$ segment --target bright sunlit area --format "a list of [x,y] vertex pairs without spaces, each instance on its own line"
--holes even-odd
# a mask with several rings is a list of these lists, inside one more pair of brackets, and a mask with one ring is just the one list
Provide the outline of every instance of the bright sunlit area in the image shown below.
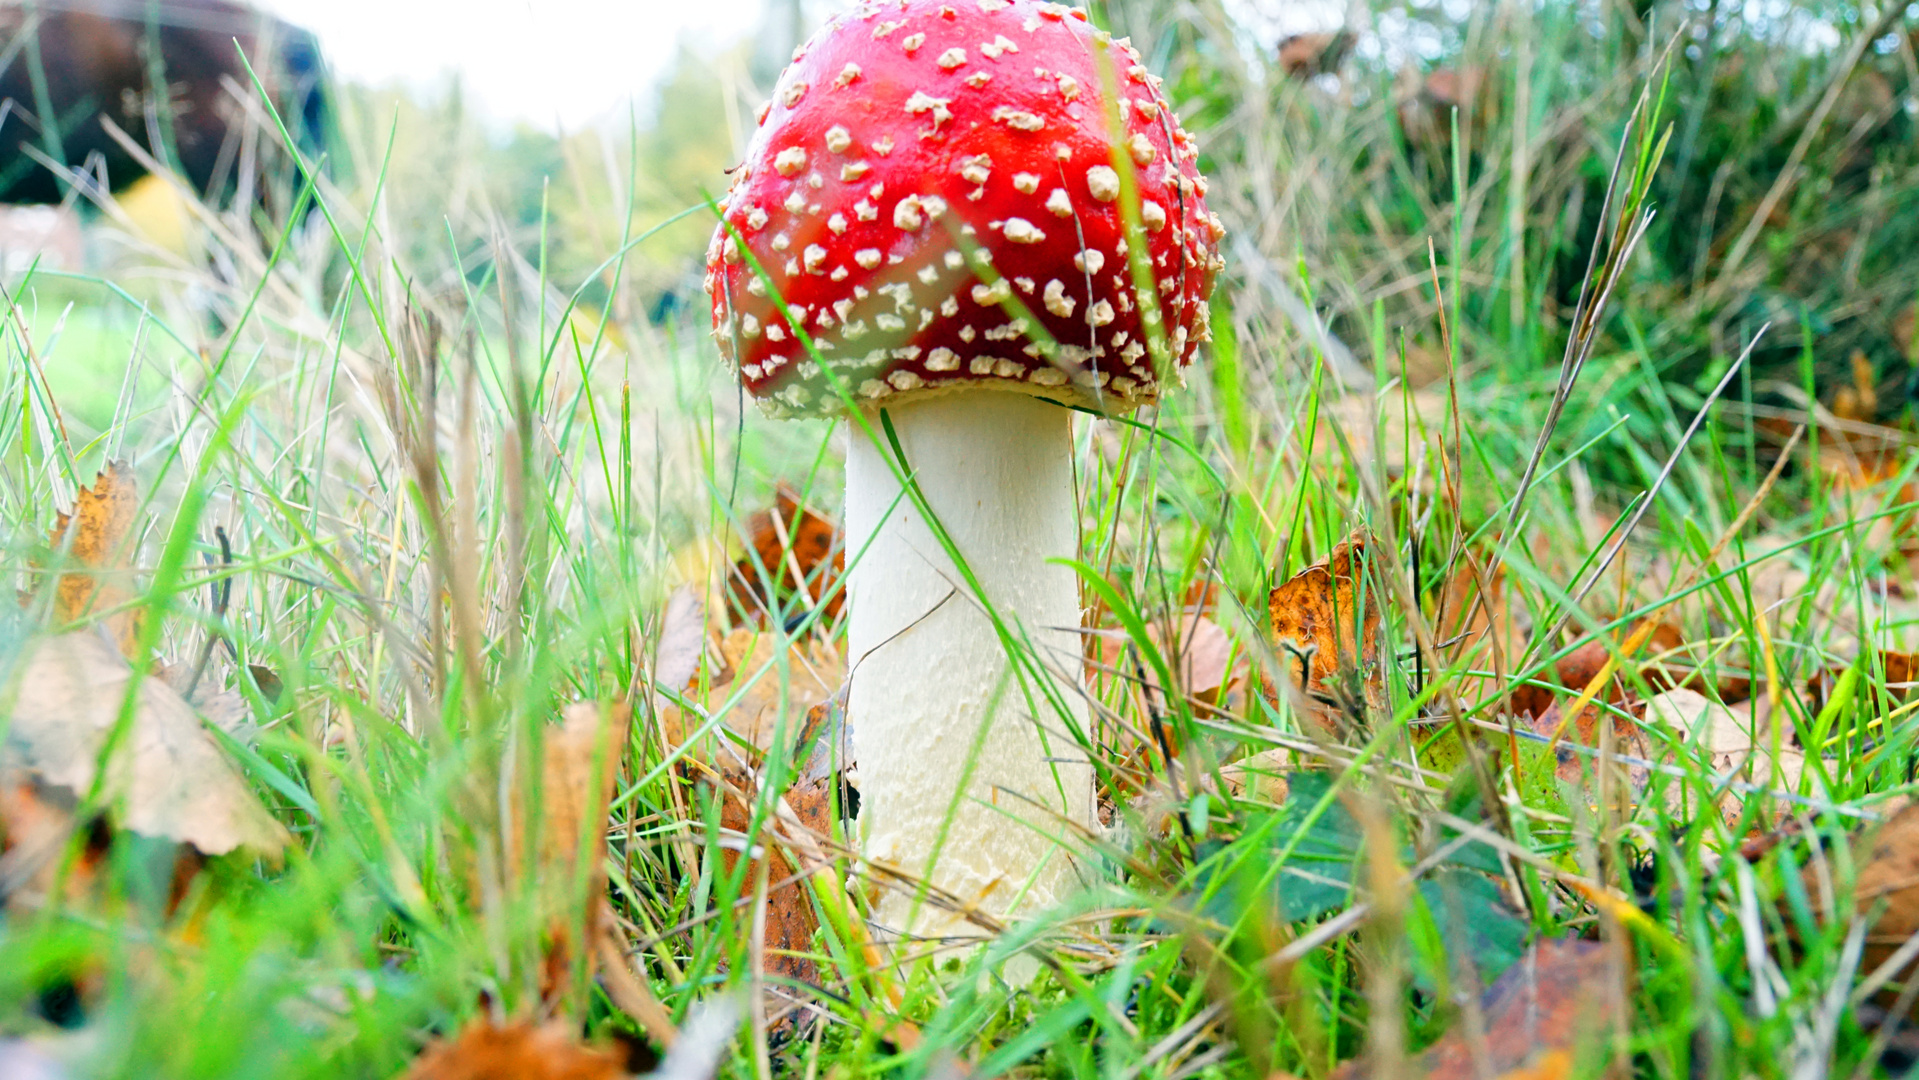
[[680,60],[682,50],[705,65],[745,43],[788,29],[767,24],[769,5],[761,0],[483,0],[455,5],[441,0],[271,0],[262,7],[315,33],[334,77],[371,86],[402,86],[415,93],[443,92],[451,78],[482,114],[497,124],[572,129],[602,122],[625,126],[630,109],[646,115],[655,106],[657,85]]

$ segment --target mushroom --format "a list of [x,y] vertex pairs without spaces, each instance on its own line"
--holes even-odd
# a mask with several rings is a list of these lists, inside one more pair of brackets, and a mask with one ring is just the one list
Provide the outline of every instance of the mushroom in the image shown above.
[[[1068,894],[1075,880],[1071,826],[1096,822],[1091,768],[1086,758],[1078,580],[1062,561],[1079,553],[1071,410],[1114,416],[1154,402],[1208,337],[1207,308],[1223,227],[1206,209],[1197,151],[1132,45],[1090,25],[1084,12],[1034,0],[888,0],[829,20],[782,75],[727,197],[708,253],[706,281],[719,347],[764,411],[775,416],[853,416],[847,471],[851,684],[847,709],[860,782],[862,847],[873,866],[993,916],[1037,909]],[[878,919],[897,933],[953,932],[955,916],[905,889],[881,900]]]

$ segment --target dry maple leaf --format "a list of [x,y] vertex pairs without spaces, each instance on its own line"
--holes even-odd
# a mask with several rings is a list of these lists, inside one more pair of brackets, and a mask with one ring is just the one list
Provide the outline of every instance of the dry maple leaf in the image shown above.
[[[161,681],[143,677],[134,693],[129,723],[114,753],[105,792],[110,805],[119,807],[118,823],[137,833],[188,843],[205,855],[218,855],[240,849],[275,858],[288,842],[286,830],[268,812],[187,703]],[[0,773],[22,772],[83,799],[95,784],[97,760],[121,716],[135,672],[100,632],[90,630],[67,633],[29,644],[12,668],[18,688],[4,745],[0,745]]]
[[[747,538],[751,553],[734,565],[728,579],[728,596],[738,621],[764,625],[768,611],[780,609],[790,597],[804,596],[803,611],[817,606],[825,596],[824,617],[829,620],[838,617],[845,595],[834,587],[844,572],[844,542],[837,524],[800,505],[798,493],[784,484],[779,487],[773,509],[753,515],[747,523]],[[773,596],[767,596],[770,577]]]
[[[1571,939],[1536,942],[1485,991],[1480,1003],[1483,1032],[1484,1069],[1480,1065],[1472,1040],[1462,1028],[1469,1020],[1461,1016],[1443,1038],[1411,1061],[1398,1074],[1437,1080],[1476,1080],[1484,1076],[1545,1079],[1570,1076],[1574,1062],[1592,1062],[1614,1038],[1624,1015],[1625,992],[1607,944]],[[1335,1080],[1358,1080],[1373,1075],[1366,1062],[1355,1059],[1334,1072]]]
[[[110,462],[96,477],[93,487],[79,489],[72,513],[60,512],[47,542],[56,553],[64,552],[65,565],[73,567],[59,576],[52,615],[59,624],[71,623],[93,612],[112,609],[128,602],[133,596],[129,561],[132,553],[131,535],[140,498],[131,468],[122,462]],[[132,657],[140,634],[142,613],[136,609],[108,615],[104,621],[123,654]]]
[[1270,592],[1269,602],[1271,624],[1296,709],[1335,735],[1350,729],[1368,705],[1384,705],[1377,655],[1378,605],[1366,601],[1361,570],[1367,539],[1360,533],[1336,546],[1326,560],[1308,567]]
[[605,707],[590,701],[567,706],[561,725],[544,732],[538,847],[529,853],[523,849],[527,814],[521,800],[525,789],[514,788],[509,865],[522,866],[530,855],[548,926],[541,992],[549,1002],[565,990],[575,957],[593,957],[579,933],[593,934],[604,908],[607,815],[626,742],[630,711],[625,705]]

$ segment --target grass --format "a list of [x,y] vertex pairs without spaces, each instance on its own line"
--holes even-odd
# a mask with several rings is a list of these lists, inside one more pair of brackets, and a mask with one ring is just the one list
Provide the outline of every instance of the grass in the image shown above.
[[[791,680],[790,634],[832,645],[829,620],[775,620],[775,663],[674,703],[653,684],[669,594],[684,583],[710,588],[781,481],[814,507],[837,507],[843,428],[762,420],[726,381],[699,320],[653,305],[665,275],[632,269],[652,239],[614,190],[647,183],[648,160],[553,164],[572,194],[563,238],[548,195],[441,217],[431,173],[372,111],[343,123],[352,162],[315,193],[327,211],[292,227],[202,207],[209,259],[146,251],[110,279],[34,275],[6,281],[0,514],[18,587],[54,515],[110,456],[130,460],[145,489],[138,552],[155,655],[180,662],[221,639],[205,678],[229,687],[254,663],[281,679],[247,771],[297,841],[283,866],[217,859],[170,897],[171,853],[124,831],[78,894],[9,897],[0,922],[0,1036],[38,1039],[85,1076],[396,1075],[428,1039],[478,1016],[557,1010],[591,1031],[640,1030],[602,980],[543,986],[551,882],[503,860],[511,797],[565,703],[627,701],[636,711],[608,823],[610,895],[639,976],[679,1023],[716,995],[738,995],[748,1014],[723,1075],[1143,1077],[1321,1075],[1372,1046],[1418,1049],[1462,1020],[1472,980],[1507,955],[1461,931],[1450,895],[1340,860],[1344,836],[1402,868],[1435,859],[1462,817],[1494,832],[1499,891],[1523,934],[1603,936],[1630,957],[1629,1008],[1615,1053],[1643,1076],[1881,1069],[1851,991],[1850,921],[1811,919],[1795,865],[1826,866],[1841,896],[1851,872],[1837,846],[1741,858],[1741,842],[1783,820],[1832,837],[1910,793],[1915,724],[1877,651],[1914,648],[1908,452],[1889,483],[1860,487],[1838,468],[1830,388],[1855,347],[1877,363],[1887,416],[1906,373],[1891,313],[1913,297],[1911,152],[1902,114],[1845,97],[1873,73],[1902,101],[1910,43],[1819,53],[1792,45],[1809,19],[1855,41],[1860,15],[1729,7],[1659,68],[1669,15],[1508,6],[1455,25],[1422,6],[1380,8],[1376,17],[1432,24],[1448,63],[1489,65],[1486,97],[1457,117],[1461,142],[1419,143],[1394,115],[1391,65],[1361,56],[1338,88],[1293,82],[1246,58],[1229,8],[1113,0],[1094,15],[1136,39],[1204,145],[1215,206],[1233,231],[1209,363],[1149,417],[1078,423],[1083,557],[1144,669],[1159,668],[1189,598],[1208,586],[1251,679],[1216,710],[1103,675],[1096,760],[1142,769],[1095,858],[1096,887],[975,951],[890,970],[869,965],[827,881],[860,877],[847,858],[803,886],[825,919],[811,1021],[795,1025],[754,941],[769,883],[723,853],[758,841],[774,808],[762,790],[743,836],[726,836],[715,791],[670,767],[662,709],[717,718],[751,680]],[[1417,750],[1524,679],[1552,685],[1554,662],[1662,611],[1712,687],[1736,675],[1766,688],[1780,737],[1817,749],[1797,785],[1757,775],[1714,814],[1720,770],[1699,745],[1669,745],[1635,796],[1611,801],[1551,779],[1552,757],[1495,732],[1454,775]],[[1279,669],[1266,629],[1267,592],[1359,529],[1375,537],[1366,580],[1380,612],[1380,704],[1339,744],[1256,690]],[[1501,574],[1517,655],[1453,643],[1439,599],[1474,566]],[[1281,749],[1324,771],[1278,805],[1220,782],[1219,767]],[[1302,863],[1358,884],[1305,917],[1279,873]],[[1581,330],[1573,308],[1594,245],[1620,286],[1605,315]],[[1757,330],[1756,310],[1775,322],[1696,435],[1684,432]],[[1640,206],[1658,211],[1630,258],[1604,239]],[[1851,697],[1812,700],[1808,676],[1848,665]],[[1295,315],[1304,306],[1358,359],[1343,365]],[[1781,414],[1808,430],[1774,483]],[[1569,339],[1591,354],[1549,414]],[[1001,977],[1021,951],[1053,959],[1029,985]],[[1646,512],[1615,563],[1594,573],[1628,511]],[[1180,788],[1149,732],[1156,720],[1177,734]],[[1614,158],[1628,180],[1610,218],[1599,211]],[[1654,693],[1637,662],[1623,664],[1635,696]],[[1607,705],[1657,743],[1674,734]]]

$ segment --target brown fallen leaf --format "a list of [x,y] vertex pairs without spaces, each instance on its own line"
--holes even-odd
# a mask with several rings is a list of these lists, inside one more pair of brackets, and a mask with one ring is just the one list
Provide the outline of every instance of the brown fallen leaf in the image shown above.
[[[748,831],[759,796],[764,761],[784,723],[784,746],[795,752],[812,745],[808,760],[792,762],[802,773],[781,799],[780,811],[765,823],[753,846],[766,861],[765,970],[803,982],[818,982],[817,966],[806,957],[819,923],[803,883],[792,880],[796,863],[789,850],[817,850],[817,839],[831,835],[832,786],[841,783],[846,763],[836,758],[834,740],[843,745],[843,700],[836,718],[834,704],[843,681],[844,661],[830,643],[794,640],[767,630],[744,625],[701,650],[684,687],[692,695],[704,684],[703,705],[716,708],[732,697],[740,679],[755,679],[721,719],[746,745],[716,735],[687,746],[699,720],[670,705],[661,710],[662,733],[669,751],[684,750],[675,771],[682,779],[702,785],[720,804],[720,828],[738,839]],[[672,627],[692,625],[694,616],[690,605],[669,609],[666,635],[688,636]],[[742,856],[737,845],[728,844],[719,852],[726,871],[733,872]],[[783,685],[778,665],[768,666],[784,643],[789,674]],[[748,868],[743,895],[750,895],[758,879],[758,866]]]
[[1326,732],[1337,735],[1350,730],[1370,706],[1384,706],[1384,692],[1378,665],[1377,634],[1379,611],[1376,603],[1361,603],[1365,593],[1359,573],[1368,540],[1360,533],[1337,545],[1327,559],[1307,568],[1273,590],[1269,597],[1271,627],[1281,654],[1293,703],[1302,716],[1319,723]]
[[[1645,701],[1644,716],[1649,727],[1670,729],[1678,740],[1695,742],[1708,753],[1711,770],[1720,777],[1735,772],[1749,782],[1762,785],[1774,784],[1773,761],[1765,731],[1755,723],[1750,707],[1729,706],[1711,701],[1694,691],[1682,688],[1667,691]],[[1787,740],[1778,757],[1778,784],[1786,790],[1796,791],[1805,768],[1805,755]],[[1698,790],[1673,781],[1666,786],[1666,809],[1677,814]],[[1729,790],[1720,795],[1718,809],[1728,823],[1738,820],[1745,800],[1741,794]],[[1677,759],[1671,752],[1662,749],[1654,755],[1656,760],[1669,763]]]
[[[80,488],[72,512],[60,512],[47,540],[54,554],[52,564],[63,568],[57,583],[53,615],[58,624],[72,623],[92,613],[109,610],[133,599],[131,567],[133,552],[132,532],[139,503],[137,484],[129,465],[112,461],[97,474],[94,486]],[[103,620],[124,656],[132,657],[140,633],[143,612],[136,608],[110,615]]]
[[[1884,822],[1859,829],[1848,840],[1856,871],[1850,901],[1836,917],[1845,920],[1879,913],[1869,930],[1858,972],[1861,977],[1869,977],[1919,931],[1919,803],[1909,803]],[[1823,898],[1830,895],[1818,864],[1809,862],[1802,871],[1805,893],[1821,921],[1835,917]],[[1887,974],[1896,982],[1913,974],[1913,962]],[[1896,999],[1896,992],[1881,992],[1880,1004],[1888,1006]]]
[[[727,591],[736,624],[764,625],[769,611],[778,609],[795,596],[804,596],[802,611],[814,608],[825,597],[824,618],[836,619],[844,602],[844,592],[833,589],[844,572],[844,541],[836,523],[800,505],[798,492],[783,483],[776,494],[775,507],[752,516],[747,523],[747,539],[751,552],[735,564],[728,577]],[[773,596],[767,596],[770,577]]]
[[530,866],[532,881],[537,884],[547,937],[542,976],[542,998],[551,1003],[567,992],[575,960],[584,957],[590,979],[594,954],[587,941],[596,930],[606,902],[605,862],[607,814],[625,747],[630,709],[582,701],[566,707],[561,725],[544,732],[538,845],[530,852],[524,848],[527,820],[523,787],[515,787],[508,852],[509,866]]
[[669,598],[662,617],[660,633],[655,643],[652,674],[656,687],[677,692],[686,690],[693,681],[707,652],[709,641],[708,613],[705,599],[694,586],[686,585],[676,590]]
[[789,745],[797,744],[808,709],[832,697],[844,680],[844,664],[839,652],[829,644],[817,641],[787,641],[787,676],[783,682],[778,665],[772,662],[782,643],[781,635],[753,628],[741,628],[728,633],[717,649],[731,678],[708,694],[708,700],[716,706],[732,695],[741,679],[755,678],[724,718],[725,725],[763,754],[771,749],[783,721]]
[[1230,793],[1237,798],[1251,798],[1277,807],[1285,802],[1290,786],[1286,775],[1301,768],[1300,755],[1288,748],[1276,748],[1260,752],[1221,767],[1221,778]]
[[[806,983],[818,983],[818,966],[808,955],[820,923],[802,881],[788,881],[795,873],[794,862],[776,839],[792,828],[777,815],[765,822],[755,845],[764,860],[768,887],[765,917],[765,971]],[[740,838],[747,834],[759,788],[755,777],[743,769],[724,768],[718,794],[722,800],[720,827]],[[831,836],[831,792],[826,781],[799,779],[783,796],[800,827],[822,836]],[[733,845],[725,845],[720,852],[724,868],[729,874],[735,871],[742,853]],[[750,895],[755,886],[759,868],[757,859],[744,878],[742,896]]]
[[[1442,591],[1436,613],[1435,634],[1441,665],[1484,672],[1510,674],[1510,666],[1523,653],[1523,641],[1505,589],[1504,568],[1495,561],[1481,566],[1477,574],[1471,566],[1460,565]],[[1460,676],[1454,689],[1463,706],[1483,700],[1498,688],[1498,680],[1492,674]]]
[[[1885,673],[1885,689],[1899,702],[1910,700],[1919,688],[1919,655],[1880,649],[1876,659],[1878,667]],[[1826,707],[1849,665],[1832,665],[1818,672],[1807,680],[1806,691],[1810,711],[1815,715]]]
[[[1236,651],[1230,635],[1210,618],[1190,612],[1171,617],[1177,625],[1172,636],[1160,622],[1148,623],[1146,630],[1149,640],[1167,663],[1174,679],[1173,695],[1187,702],[1199,718],[1212,717],[1230,692],[1245,679],[1249,666],[1243,651]],[[1169,696],[1155,666],[1141,659],[1136,663],[1130,637],[1121,629],[1085,631],[1094,642],[1088,664],[1088,681],[1097,686],[1102,679],[1117,680],[1151,696],[1154,707],[1164,716],[1171,708]]]
[[[220,855],[240,849],[269,858],[277,857],[290,839],[284,828],[271,816],[187,703],[161,681],[143,677],[135,693],[129,724],[113,758],[105,793],[120,825],[140,834],[188,843],[204,855]],[[29,644],[14,668],[17,688],[7,742],[0,748],[0,775],[26,775],[83,799],[94,787],[96,761],[119,720],[135,673],[102,632],[73,631]]]
[[558,1020],[536,1025],[522,1021],[498,1027],[484,1017],[471,1022],[454,1039],[436,1041],[427,1047],[403,1076],[403,1080],[614,1080],[632,1075],[631,1050],[623,1047],[585,1045],[577,1038],[573,1025]]
[[[1552,1078],[1569,1076],[1572,1063],[1604,1060],[1624,1018],[1624,992],[1605,944],[1573,939],[1553,939],[1536,942],[1485,991],[1478,1008],[1483,1022],[1483,1065],[1466,1030],[1467,1017],[1459,1017],[1445,1036],[1411,1061],[1399,1074],[1437,1080],[1477,1080],[1482,1076]],[[1358,1080],[1373,1075],[1369,1062],[1357,1058],[1334,1071],[1335,1080]]]
[[[1679,687],[1702,692],[1708,682],[1693,660],[1680,627],[1669,621],[1662,621],[1649,628],[1644,642],[1625,668],[1615,670],[1594,699],[1613,706],[1629,703],[1640,693],[1640,681],[1654,693]],[[1555,663],[1552,680],[1559,687],[1527,685],[1514,688],[1507,703],[1514,713],[1540,716],[1562,698],[1568,703],[1605,669],[1613,654],[1605,642],[1588,640]],[[1728,704],[1744,700],[1750,694],[1750,680],[1726,671],[1712,684],[1717,699]],[[1583,729],[1594,726],[1589,709],[1579,718]],[[1637,671],[1637,680],[1629,676],[1627,671]]]

